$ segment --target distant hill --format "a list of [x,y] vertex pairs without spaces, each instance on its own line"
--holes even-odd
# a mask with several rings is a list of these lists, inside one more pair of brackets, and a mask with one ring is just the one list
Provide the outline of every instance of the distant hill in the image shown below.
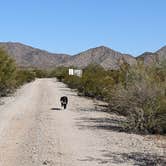
[[113,69],[118,68],[118,66],[124,62],[126,62],[130,64],[132,64],[136,63],[136,62],[135,58],[130,55],[124,54],[121,53],[113,50],[109,48],[104,46],[100,46],[100,47],[90,49],[86,51],[80,53],[71,57],[71,59],[65,63],[63,64],[66,66],[71,66],[69,65],[78,66],[82,68],[86,67],[87,65],[92,63],[99,64],[105,68],[108,69]]
[[138,61],[136,60],[141,60],[145,62],[145,64],[150,64],[154,62],[159,61],[162,59],[166,58],[166,47],[164,47],[160,49],[156,52],[155,53],[147,52],[137,57],[136,58],[131,55],[127,54],[125,54],[115,51],[110,48],[103,46],[92,48],[88,50],[72,56],[71,55],[63,54],[50,53],[46,51],[19,43],[7,42],[0,42],[0,48],[2,48],[6,50],[11,57],[15,59],[18,66],[28,68],[39,68],[43,69],[52,68],[59,66],[75,66],[81,68],[83,68],[92,63],[98,64],[102,66],[106,69],[116,69],[120,66],[119,65],[125,62],[126,62],[131,65],[136,63]]
[[8,53],[11,57],[15,59],[18,66],[23,67],[45,68],[51,68],[56,66],[67,61],[70,57],[69,55],[63,54],[56,54],[50,53],[46,51],[35,48],[19,43],[14,43],[10,42],[4,43],[1,42],[0,44],[0,48],[4,48]]
[[166,59],[166,46],[163,47],[156,52],[158,59],[159,60],[161,60]]
[[146,52],[144,53],[136,58],[136,59],[144,62],[144,64],[149,65],[150,65],[156,62],[157,60],[157,56],[159,56],[155,53],[150,52]]
[[159,62],[163,60],[166,60],[166,46],[164,47],[163,47],[157,51],[153,53],[151,52],[146,52],[136,58],[137,60],[141,60],[144,61],[145,64],[149,65],[154,63]]

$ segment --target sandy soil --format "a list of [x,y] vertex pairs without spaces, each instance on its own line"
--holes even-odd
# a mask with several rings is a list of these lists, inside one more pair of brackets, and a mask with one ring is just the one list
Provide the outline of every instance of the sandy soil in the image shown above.
[[[34,82],[27,84],[17,91],[14,97],[11,97],[3,99],[4,104],[0,106],[0,166],[40,166],[44,165],[53,166],[115,166],[146,165],[152,166],[155,165],[166,165],[166,141],[165,137],[157,136],[144,136],[133,134],[123,132],[120,124],[125,119],[114,114],[111,115],[104,112],[100,111],[102,107],[100,102],[77,96],[76,93],[65,87],[65,84],[59,82],[55,79],[37,79]],[[62,95],[67,95],[69,99],[69,103],[66,110],[61,109],[59,99]]]

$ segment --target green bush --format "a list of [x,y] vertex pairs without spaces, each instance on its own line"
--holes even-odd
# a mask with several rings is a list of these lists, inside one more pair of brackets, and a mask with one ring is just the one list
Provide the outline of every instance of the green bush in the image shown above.
[[86,67],[84,71],[83,76],[81,79],[82,85],[79,90],[86,96],[94,97],[103,99],[103,93],[105,85],[104,84],[106,77],[107,76],[105,71],[101,66],[93,64],[92,64],[87,67]]
[[15,62],[8,56],[6,52],[1,49],[0,50],[0,97],[3,96],[7,95],[7,93],[11,92],[16,86],[16,78],[15,80],[16,74],[16,69]]
[[36,73],[32,70],[18,69],[16,74],[17,86],[23,85],[25,83],[30,82],[34,80],[36,76]]
[[72,76],[66,75],[63,80],[65,84],[66,83],[67,84],[69,88],[75,89],[79,89],[82,85],[81,84],[81,80],[78,76],[72,75],[74,76],[70,75]]
[[49,77],[49,72],[46,70],[38,69],[35,69],[31,70],[31,73],[36,75],[34,76],[37,78],[44,78]]
[[49,72],[48,76],[51,77],[56,77],[59,81],[63,81],[66,76],[67,78],[68,72],[68,68],[64,67],[58,67],[54,69]]

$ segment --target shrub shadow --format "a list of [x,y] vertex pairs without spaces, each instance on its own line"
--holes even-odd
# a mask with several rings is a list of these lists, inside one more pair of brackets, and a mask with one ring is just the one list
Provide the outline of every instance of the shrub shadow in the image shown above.
[[114,153],[103,150],[104,154],[100,157],[102,158],[98,158],[90,156],[86,156],[86,157],[82,159],[77,159],[80,161],[86,162],[84,161],[94,162],[94,161],[98,163],[99,164],[103,164],[110,163],[110,165],[113,164],[119,164],[128,163],[130,162],[134,164],[132,165],[147,166],[156,166],[160,165],[161,166],[165,166],[166,164],[166,158],[164,156],[160,156],[153,154],[141,153],[137,152],[127,153]]
[[124,125],[125,121],[121,119],[116,119],[112,117],[108,118],[92,118],[82,117],[75,120],[77,120],[76,122],[78,127],[83,130],[83,129],[100,130],[107,130],[114,131],[123,132],[126,130],[123,127],[123,123]]
[[108,109],[105,107],[103,107],[95,105],[95,108],[86,108],[88,109],[83,108],[79,108],[78,110],[84,112],[107,112],[108,114]]

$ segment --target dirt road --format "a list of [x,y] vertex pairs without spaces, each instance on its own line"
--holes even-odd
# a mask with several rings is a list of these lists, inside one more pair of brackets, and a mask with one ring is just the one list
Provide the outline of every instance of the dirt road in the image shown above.
[[[105,166],[124,165],[128,166],[133,165],[164,165],[166,162],[165,156],[165,138],[159,139],[153,136],[143,136],[121,132],[120,122],[125,119],[114,114],[110,115],[101,111],[99,106],[96,107],[95,102],[92,100],[77,96],[76,93],[65,87],[64,83],[57,82],[56,79],[37,79],[34,82],[27,84],[17,91],[14,97],[4,98],[4,105],[0,105],[0,166],[40,166],[44,165],[53,166]],[[61,110],[59,99],[62,95],[67,95],[69,99],[67,110]]]

